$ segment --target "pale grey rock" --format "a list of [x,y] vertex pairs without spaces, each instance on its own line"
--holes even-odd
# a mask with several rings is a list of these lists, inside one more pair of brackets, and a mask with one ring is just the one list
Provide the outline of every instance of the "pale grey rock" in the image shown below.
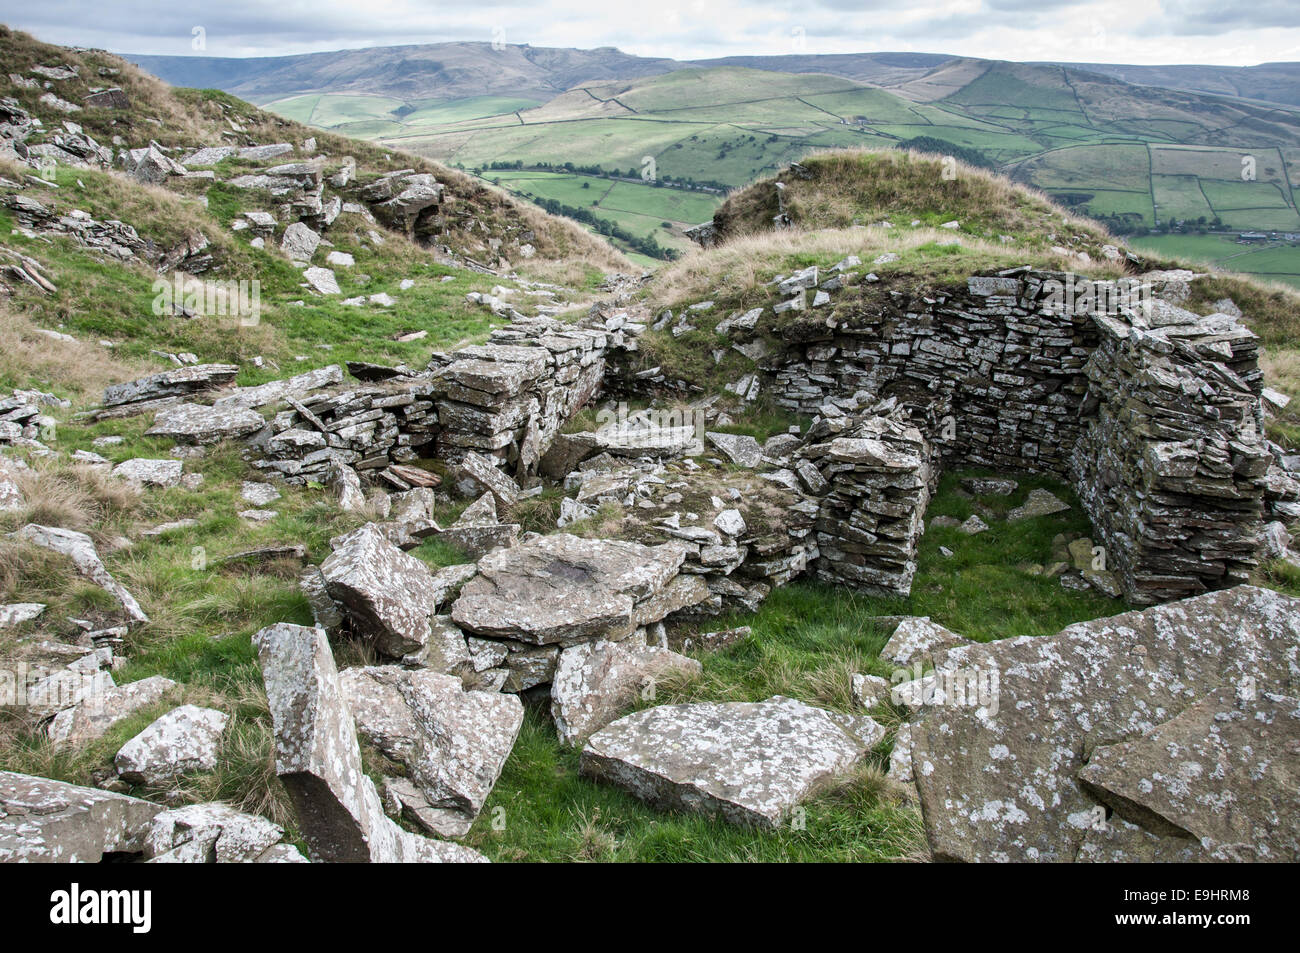
[[849,772],[884,735],[884,730],[867,716],[844,715],[812,707],[793,699],[776,696],[763,702],[706,703],[659,706],[625,716],[592,735],[582,753],[581,770],[585,775],[611,783],[658,807],[706,814],[737,824],[778,828],[793,808],[839,776]]
[[458,845],[421,838],[401,829],[384,814],[382,802],[373,782],[363,773],[359,746],[351,712],[343,698],[339,677],[324,630],[281,624],[263,629],[255,636],[275,732],[276,769],[295,806],[300,828],[313,862],[482,862],[482,855]]
[[119,463],[112,471],[114,476],[142,486],[169,488],[179,485],[183,470],[183,463],[177,460],[136,458]]
[[328,296],[338,295],[342,293],[334,273],[331,269],[319,267],[309,267],[303,272],[303,276],[309,288],[317,293]]
[[283,829],[260,815],[242,813],[221,802],[206,802],[164,811],[155,816],[145,838],[145,854],[153,863],[228,863],[307,862],[293,845],[280,843],[284,835]]
[[281,498],[280,491],[272,484],[259,482],[243,481],[241,491],[241,498],[252,505],[260,507],[265,506]]
[[851,691],[855,704],[865,708],[870,708],[890,698],[892,684],[886,679],[879,676],[859,673],[854,673],[851,680]]
[[200,364],[168,371],[120,384],[112,385],[105,389],[103,403],[108,408],[169,398],[193,395],[232,383],[239,370],[238,365],[216,364]]
[[261,415],[251,410],[189,403],[183,403],[159,411],[151,428],[147,431],[147,435],[170,438],[182,443],[203,445],[230,439],[241,439],[257,432],[266,425]]
[[318,233],[302,222],[294,222],[287,226],[282,236],[280,244],[282,250],[292,261],[310,262],[320,244],[321,239]]
[[162,676],[152,676],[138,681],[110,688],[58,713],[48,727],[48,735],[53,745],[79,746],[103,736],[114,725],[141,710],[161,701],[176,688],[176,683]]
[[657,681],[664,678],[689,678],[703,671],[699,662],[663,648],[634,645],[629,638],[628,644],[604,641],[590,642],[564,649],[560,654],[551,689],[551,712],[562,744],[579,745],[592,733],[613,721],[629,706],[640,700],[653,698]]
[[374,524],[366,524],[330,555],[320,566],[330,597],[342,607],[358,632],[371,639],[382,654],[395,658],[419,652],[431,635],[430,621],[445,593],[435,582],[433,575],[424,563],[394,546]]
[[0,629],[15,627],[23,623],[34,620],[40,616],[46,607],[44,604],[30,603],[14,603],[0,606]]
[[1007,496],[1014,492],[1020,486],[1016,480],[1006,478],[968,477],[961,480],[962,487],[976,496]]
[[454,838],[466,834],[490,793],[512,749],[523,720],[523,705],[515,695],[465,691],[459,678],[427,670],[409,670],[392,667],[372,667],[343,671],[339,680],[359,733],[386,755],[407,767],[407,779],[422,792],[424,804],[416,819],[433,833]]
[[763,449],[756,439],[747,435],[739,435],[717,432],[706,432],[706,439],[718,449],[732,464],[752,469],[757,467],[762,459]]
[[222,735],[229,717],[221,711],[190,705],[183,705],[162,716],[123,746],[115,756],[115,767],[119,775],[129,783],[159,786],[194,771],[209,771],[215,769]]
[[238,408],[251,410],[291,398],[300,398],[315,391],[339,384],[343,379],[343,369],[339,364],[332,364],[285,379],[272,381],[256,386],[240,388],[214,401],[213,406],[221,409]]
[[902,667],[910,666],[918,662],[933,661],[949,649],[970,644],[969,640],[931,621],[930,617],[910,617],[901,621],[879,654],[882,659]]
[[[1300,637],[1300,600],[1256,587],[1241,586],[1141,611],[1072,625],[1052,637],[1024,637],[954,648],[938,663],[944,672],[982,672],[997,685],[995,713],[986,703],[926,706],[912,725],[914,770],[930,849],[935,858],[977,861],[1136,859],[1297,859],[1296,823],[1279,811],[1278,784],[1297,773],[1295,700],[1300,691],[1295,659]],[[1104,823],[1115,831],[1094,830],[1109,804],[1121,813]]]
[[150,802],[104,791],[0,770],[0,863],[98,863],[108,854],[141,853],[152,819],[163,810],[161,806]]
[[1053,514],[1069,510],[1070,506],[1062,501],[1049,491],[1039,488],[1031,490],[1024,504],[1010,510],[1007,516],[1008,522],[1018,522],[1025,519]]
[[479,574],[465,585],[452,609],[452,617],[463,629],[475,634],[539,644],[566,643],[599,638],[622,638],[642,625],[661,620],[670,608],[654,619],[637,610],[663,591],[675,577],[686,555],[680,545],[668,544],[653,547],[616,540],[589,540],[565,534],[536,537],[513,548],[491,552],[479,562]]
[[148,618],[135,599],[108,571],[102,562],[91,539],[86,534],[66,529],[27,524],[14,535],[30,543],[59,553],[71,559],[79,573],[109,592],[117,599],[132,622],[149,622]]

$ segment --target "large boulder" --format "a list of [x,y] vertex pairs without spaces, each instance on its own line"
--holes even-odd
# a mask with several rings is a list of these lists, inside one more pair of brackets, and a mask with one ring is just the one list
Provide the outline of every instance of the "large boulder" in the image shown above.
[[702,671],[699,662],[661,647],[632,644],[632,639],[623,643],[602,641],[585,643],[565,649],[561,652],[551,687],[551,710],[561,742],[570,745],[579,744],[593,732],[615,720],[621,712],[642,697],[652,698],[656,681],[668,677],[689,677]]
[[515,695],[465,690],[459,678],[426,670],[407,670],[392,666],[348,669],[339,678],[360,735],[389,757],[407,767],[407,778],[421,793],[420,806],[409,811],[412,819],[430,832],[451,838],[465,835],[480,812],[511,751],[523,721],[523,705]]
[[1144,610],[1073,625],[1050,637],[1025,637],[952,648],[937,661],[938,669],[920,681],[927,701],[911,726],[912,763],[931,851],[936,860],[1039,861],[1177,859],[1300,859],[1294,810],[1300,766],[1296,711],[1300,694],[1300,599],[1245,585]]
[[423,838],[405,831],[386,816],[375,784],[364,774],[353,717],[344,697],[328,640],[323,630],[282,623],[259,631],[255,637],[274,728],[276,769],[294,804],[300,830],[314,862],[483,862],[482,855],[458,845]]
[[110,854],[141,853],[151,821],[163,809],[160,805],[134,798],[62,782],[0,770],[0,863],[24,862],[97,863]]
[[794,699],[776,696],[763,702],[704,703],[658,706],[627,715],[592,735],[581,755],[581,773],[616,785],[660,808],[701,813],[739,824],[778,827],[796,805],[853,768],[884,735],[884,730],[868,716],[845,715],[809,706]]
[[344,609],[358,631],[371,639],[380,653],[395,658],[418,652],[428,641],[431,633],[430,620],[447,591],[435,582],[434,576],[422,561],[399,550],[375,524],[367,524],[347,537],[320,566],[330,597]]
[[[512,548],[496,550],[479,561],[479,574],[465,585],[452,609],[452,619],[466,631],[485,636],[511,639],[536,644],[571,644],[590,639],[621,639],[639,627],[659,620],[682,605],[657,599],[674,580],[685,557],[684,548],[674,544],[651,546],[615,540],[590,540],[566,534],[540,536]],[[708,591],[682,590],[679,599],[706,596]]]

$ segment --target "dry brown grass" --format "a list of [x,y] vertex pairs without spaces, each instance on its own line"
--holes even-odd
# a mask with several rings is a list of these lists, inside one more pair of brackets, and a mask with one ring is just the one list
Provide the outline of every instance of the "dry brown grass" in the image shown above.
[[37,458],[29,469],[17,472],[16,479],[25,501],[23,508],[3,515],[0,525],[14,528],[28,523],[65,528],[90,533],[104,539],[126,530],[142,508],[142,495],[129,482],[113,477],[105,468],[71,463],[62,458],[53,462]]
[[71,341],[57,340],[38,333],[31,319],[0,299],[0,379],[10,379],[22,385],[56,390],[58,394],[75,400],[98,401],[105,387],[112,383],[133,378],[151,372],[145,364],[116,356],[112,350],[95,343],[78,339]]
[[[672,307],[711,298],[728,298],[739,295],[769,280],[775,273],[789,273],[791,261],[813,257],[836,258],[857,254],[868,267],[874,258],[887,252],[899,253],[955,237],[951,231],[926,227],[889,229],[874,227],[827,228],[812,230],[797,227],[780,231],[750,232],[711,249],[695,251],[656,273],[651,289],[656,304]],[[982,257],[1006,267],[1031,261],[1046,267],[1070,268],[1077,271],[1105,271],[1104,267],[1095,263],[1084,269],[1075,258],[1037,250],[1030,256],[1021,248],[961,235],[963,256]]]
[[[797,225],[809,228],[840,228],[904,216],[938,220],[955,219],[993,233],[1007,233],[1022,239],[1036,237],[1043,243],[1068,243],[1071,238],[1084,238],[1089,246],[1115,241],[1099,225],[1057,206],[1044,194],[987,171],[955,162],[955,176],[946,178],[941,156],[895,150],[841,149],[814,153],[800,161],[812,173],[809,179],[783,174],[785,209]],[[776,178],[770,178],[733,192],[714,216],[724,240],[772,229],[772,219],[777,213]]]

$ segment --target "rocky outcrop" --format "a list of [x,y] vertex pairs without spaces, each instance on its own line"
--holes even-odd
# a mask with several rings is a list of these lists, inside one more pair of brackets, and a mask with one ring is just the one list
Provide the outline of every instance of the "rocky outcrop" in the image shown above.
[[274,727],[276,769],[295,806],[299,827],[314,862],[479,862],[483,856],[458,845],[426,839],[403,830],[386,816],[375,784],[363,773],[356,732],[324,630],[281,624],[263,629],[255,636]]
[[1119,616],[1075,624],[1050,637],[1028,637],[956,647],[935,658],[936,672],[922,679],[918,715],[911,725],[912,765],[931,851],[936,859],[1022,861],[1193,859],[1206,860],[1295,860],[1300,857],[1300,830],[1288,805],[1295,801],[1300,699],[1295,653],[1300,640],[1300,600],[1245,585]]
[[582,753],[581,770],[585,775],[611,783],[660,808],[701,813],[734,823],[766,827],[779,827],[793,808],[860,762],[868,750],[882,739],[885,731],[868,716],[850,716],[814,708],[793,699],[776,696],[763,702],[704,703],[653,707],[628,715],[593,734]]
[[34,545],[54,551],[68,557],[72,561],[79,573],[102,588],[116,598],[130,621],[134,623],[144,623],[150,621],[133,596],[110,574],[100,558],[90,537],[83,533],[65,529],[28,524],[13,535]]

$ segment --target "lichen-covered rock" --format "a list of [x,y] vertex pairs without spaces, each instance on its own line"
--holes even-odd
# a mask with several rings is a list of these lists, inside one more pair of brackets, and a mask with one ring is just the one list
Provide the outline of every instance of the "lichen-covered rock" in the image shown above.
[[480,561],[478,575],[465,585],[452,609],[452,618],[464,629],[475,634],[539,644],[570,643],[599,638],[621,639],[639,626],[660,620],[675,605],[653,619],[638,610],[666,588],[676,575],[685,557],[682,547],[670,543],[654,547],[614,540],[589,540],[565,534],[538,537],[512,548],[493,551]]
[[[1295,662],[1300,636],[1300,599],[1243,585],[1141,611],[1072,625],[1052,637],[1027,637],[950,648],[928,680],[951,684],[957,675],[981,674],[980,683],[997,691],[975,699],[944,690],[936,694],[939,704],[923,705],[911,726],[913,770],[921,799],[927,840],[935,858],[974,861],[1187,858],[1188,833],[1203,839],[1190,854],[1200,859],[1298,859],[1294,819],[1282,819],[1278,798],[1295,797],[1293,778],[1300,774],[1294,707],[1300,684]],[[1108,804],[1129,827],[1105,818]]]
[[464,690],[459,678],[426,670],[407,670],[388,666],[350,669],[341,673],[340,682],[360,734],[389,757],[407,766],[407,779],[422,791],[423,804],[416,821],[433,833],[454,838],[466,834],[491,791],[514,744],[523,720],[523,706],[515,695]]
[[660,808],[700,812],[734,823],[778,827],[793,808],[823,786],[853,768],[884,735],[884,730],[867,716],[849,716],[812,707],[793,699],[776,696],[763,702],[706,703],[658,706],[625,716],[592,735],[582,753],[581,769],[584,774],[613,784]]
[[209,771],[215,769],[222,735],[229,717],[221,711],[185,704],[160,717],[121,748],[115,758],[116,771],[129,783],[158,786],[195,771]]
[[183,464],[180,460],[136,458],[119,463],[112,471],[112,475],[138,485],[162,488],[169,488],[179,485],[183,471]]
[[112,385],[105,389],[103,401],[106,408],[196,394],[232,383],[240,369],[237,365],[217,364],[199,364],[160,373],[121,384]]
[[691,677],[702,670],[699,662],[661,647],[599,641],[577,645],[561,651],[551,688],[551,711],[561,742],[568,745],[578,745],[593,732],[615,720],[623,710],[642,698],[654,698],[655,682],[666,677]]
[[266,425],[261,415],[251,410],[234,407],[220,407],[189,403],[183,403],[160,410],[156,416],[154,425],[145,433],[150,436],[162,437],[190,444],[207,444],[229,439],[240,439],[255,433]]
[[948,649],[961,645],[971,644],[969,640],[935,623],[928,617],[910,617],[902,620],[879,654],[882,659],[900,666],[910,666],[916,663],[930,661]]
[[104,791],[0,770],[0,863],[21,862],[98,863],[108,854],[140,853],[152,819],[162,810],[161,806],[150,802]]
[[138,711],[159,702],[176,687],[176,683],[162,676],[152,676],[138,681],[110,688],[58,713],[47,728],[52,744],[81,745],[100,737],[114,725]]
[[284,834],[283,829],[260,815],[242,813],[219,801],[188,805],[159,813],[153,819],[144,842],[145,854],[153,863],[192,863],[307,862],[293,845],[280,843]]
[[352,716],[344,697],[329,644],[324,631],[285,623],[262,629],[255,637],[274,728],[276,769],[294,804],[299,827],[314,862],[481,862],[486,859],[476,852],[455,844],[425,839],[401,829],[385,815],[378,791],[362,769],[360,751]]
[[90,537],[83,533],[66,529],[27,524],[14,535],[30,543],[64,555],[71,559],[79,573],[110,593],[117,599],[132,622],[149,622],[148,618],[135,599],[108,571],[101,560]]
[[385,655],[398,658],[420,651],[430,637],[430,620],[446,592],[436,585],[433,575],[423,562],[398,548],[373,524],[368,524],[354,533],[322,563],[320,568],[330,597],[343,608],[358,631],[374,641],[376,648]]

